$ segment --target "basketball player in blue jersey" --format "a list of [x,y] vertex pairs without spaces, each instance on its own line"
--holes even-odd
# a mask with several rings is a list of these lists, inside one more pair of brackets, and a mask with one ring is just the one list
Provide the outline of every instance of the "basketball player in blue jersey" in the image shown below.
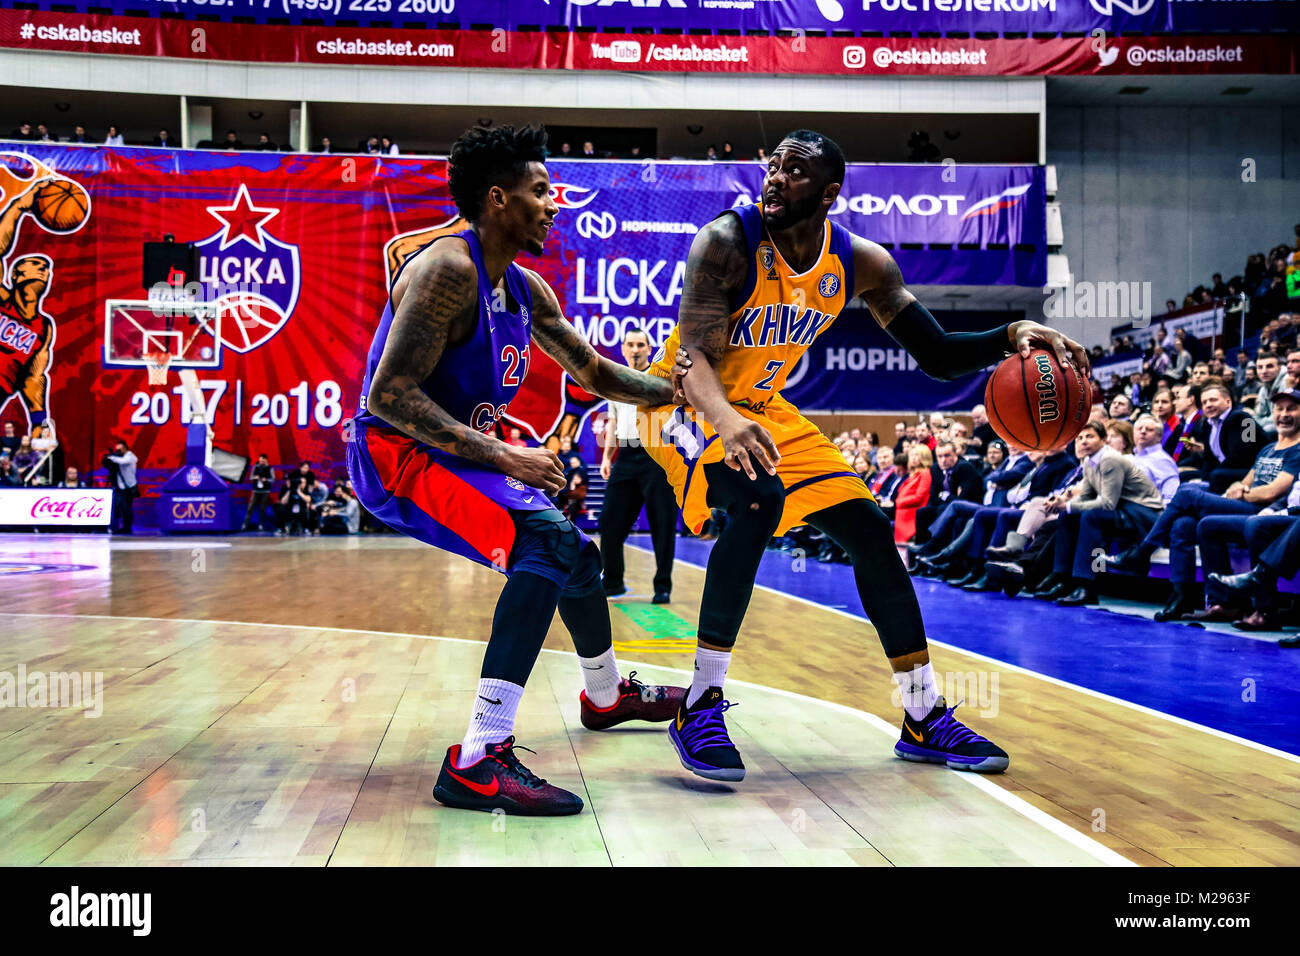
[[521,249],[539,256],[558,209],[550,197],[544,129],[471,128],[452,146],[449,190],[469,229],[438,238],[410,257],[392,283],[389,301],[369,351],[354,439],[347,448],[348,471],[360,502],[387,525],[420,540],[505,573],[466,735],[447,751],[433,795],[446,806],[532,815],[568,815],[582,810],[582,799],[531,774],[515,753],[513,724],[521,696],[557,607],[575,643],[587,689],[580,695],[581,721],[596,731],[627,720],[667,721],[676,713],[685,689],[651,686],[620,676],[612,649],[609,613],[600,578],[601,560],[595,544],[548,501],[566,482],[560,462],[548,448],[513,447],[491,436],[527,373],[533,342],[551,356],[583,387],[609,400],[643,405],[673,402],[670,383],[600,357],[564,318],[552,289],[534,273],[513,263]]
[[[844,180],[845,163],[838,145],[822,134],[802,129],[789,134],[771,155],[759,204],[723,213],[695,236],[687,263],[679,322],[650,373],[680,379],[688,404],[673,411],[650,451],[673,483],[687,523],[696,529],[713,506],[731,517],[709,556],[700,615],[694,681],[668,734],[685,768],[709,779],[740,780],[745,767],[725,728],[724,679],[766,544],[773,534],[804,523],[824,532],[850,555],[862,605],[878,633],[900,688],[905,715],[895,753],[905,759],[946,764],[953,769],[1000,773],[1010,762],[1006,752],[956,719],[939,694],[914,588],[894,544],[891,525],[857,474],[846,468],[837,449],[779,393],[787,376],[811,343],[849,301],[862,295],[876,320],[932,377],[950,381],[1040,343],[1087,373],[1087,354],[1079,344],[1038,323],[1023,320],[980,333],[946,333],[906,288],[899,267],[885,249],[826,220]],[[647,421],[663,420],[663,410],[649,409]]]

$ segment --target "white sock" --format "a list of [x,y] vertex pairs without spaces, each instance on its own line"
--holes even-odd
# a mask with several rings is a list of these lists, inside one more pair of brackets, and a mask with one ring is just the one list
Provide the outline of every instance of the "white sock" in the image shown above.
[[476,762],[484,756],[486,745],[501,742],[513,733],[515,715],[524,690],[521,685],[494,679],[480,679],[472,715],[462,744],[458,766],[464,767]]
[[719,651],[698,647],[695,659],[693,678],[686,700],[686,706],[690,708],[711,687],[723,687],[729,663],[732,655],[730,651]]
[[606,652],[591,658],[579,658],[583,673],[587,698],[596,708],[607,708],[613,706],[619,699],[618,691],[621,679],[612,646]]
[[928,662],[908,672],[895,672],[893,676],[899,687],[902,697],[904,709],[915,720],[923,720],[933,709],[941,695],[934,677],[932,664]]

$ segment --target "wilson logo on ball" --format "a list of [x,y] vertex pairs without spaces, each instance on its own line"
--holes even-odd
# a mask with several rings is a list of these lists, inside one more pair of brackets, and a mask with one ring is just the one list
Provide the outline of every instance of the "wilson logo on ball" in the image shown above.
[[1034,386],[1039,394],[1038,409],[1038,420],[1040,424],[1055,420],[1060,414],[1057,400],[1057,390],[1056,379],[1052,369],[1052,364],[1045,355],[1036,355],[1034,359],[1039,375],[1039,379]]
[[985,392],[985,403],[990,423],[996,433],[1010,444],[1028,451],[1055,451],[1068,445],[1087,422],[1092,407],[1090,387],[1074,367],[1062,367],[1054,353],[1041,349],[1033,349],[1028,357],[1013,355],[1002,362],[989,379]]

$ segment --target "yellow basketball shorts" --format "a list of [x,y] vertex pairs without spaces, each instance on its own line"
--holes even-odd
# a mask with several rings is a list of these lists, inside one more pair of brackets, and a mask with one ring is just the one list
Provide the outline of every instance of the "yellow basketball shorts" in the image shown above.
[[[734,406],[741,415],[763,425],[770,433],[781,457],[777,470],[786,490],[784,510],[776,535],[805,523],[806,516],[841,502],[857,498],[873,500],[866,484],[845,460],[841,451],[792,405],[778,396],[758,412],[742,406]],[[698,533],[711,512],[707,502],[708,482],[703,465],[723,461],[724,449],[712,425],[697,417],[691,406],[669,406],[645,409],[640,421],[642,446],[665,471],[685,521],[694,533]]]

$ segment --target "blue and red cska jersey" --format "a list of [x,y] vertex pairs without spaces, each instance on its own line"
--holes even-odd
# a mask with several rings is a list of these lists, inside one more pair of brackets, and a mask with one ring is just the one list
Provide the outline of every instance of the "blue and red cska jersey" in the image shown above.
[[46,318],[39,311],[30,321],[22,317],[12,303],[0,303],[0,398],[6,398],[16,392],[23,382],[32,359],[41,347],[48,328]]
[[[473,229],[433,241],[466,241],[478,273],[478,312],[474,334],[466,343],[445,350],[433,372],[419,387],[454,419],[478,431],[489,432],[503,416],[523,381],[528,369],[531,316],[531,291],[523,271],[513,262],[506,267],[505,283],[510,295],[504,298],[491,287],[484,264],[480,241]],[[393,319],[391,298],[385,308],[368,353],[357,422],[368,427],[391,427],[365,407],[372,379],[382,356]],[[509,311],[513,304],[519,311]]]

